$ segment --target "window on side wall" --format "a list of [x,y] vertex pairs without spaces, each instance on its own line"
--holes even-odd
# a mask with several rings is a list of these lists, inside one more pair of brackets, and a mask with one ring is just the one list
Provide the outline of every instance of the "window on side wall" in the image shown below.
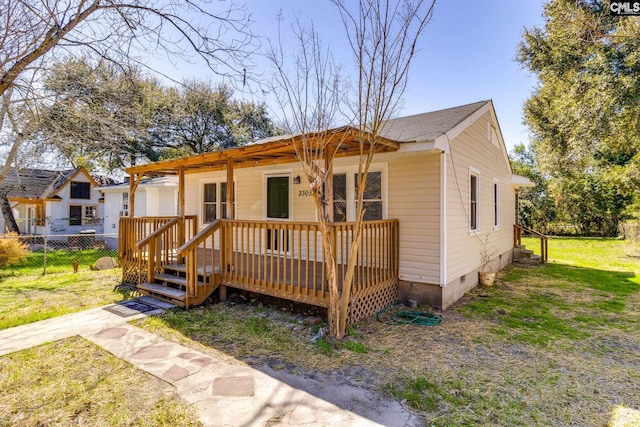
[[478,171],[472,170],[471,169],[469,177],[469,227],[470,231],[474,232],[479,230],[479,183],[480,179]]
[[494,228],[500,228],[500,194],[499,181],[494,178],[493,185],[493,208]]

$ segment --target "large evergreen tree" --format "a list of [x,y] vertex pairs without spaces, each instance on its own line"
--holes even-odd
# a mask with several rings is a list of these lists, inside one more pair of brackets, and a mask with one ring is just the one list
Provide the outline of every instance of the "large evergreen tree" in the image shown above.
[[52,101],[43,111],[38,132],[33,136],[46,142],[75,165],[96,166],[109,170],[118,169],[142,162],[202,153],[241,145],[263,137],[272,136],[277,131],[263,105],[233,100],[233,90],[227,85],[214,86],[203,81],[189,81],[178,87],[165,87],[157,81],[142,74],[140,70],[121,67],[102,61],[96,63],[84,58],[64,61],[55,65],[44,80],[45,89]]
[[551,0],[544,8],[545,25],[526,30],[519,48],[518,59],[524,67],[538,76],[540,84],[524,105],[524,118],[532,133],[532,142],[540,170],[550,180],[549,191],[556,203],[559,215],[574,223],[581,233],[611,234],[616,232],[617,224],[634,198],[639,198],[640,168],[640,17],[618,17],[609,15],[609,1],[587,0]]

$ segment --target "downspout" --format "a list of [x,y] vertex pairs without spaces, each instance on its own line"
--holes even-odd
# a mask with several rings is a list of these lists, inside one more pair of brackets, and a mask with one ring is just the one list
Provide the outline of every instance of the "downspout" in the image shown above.
[[446,287],[447,283],[447,201],[447,155],[446,151],[442,151],[440,158],[440,208],[440,287]]

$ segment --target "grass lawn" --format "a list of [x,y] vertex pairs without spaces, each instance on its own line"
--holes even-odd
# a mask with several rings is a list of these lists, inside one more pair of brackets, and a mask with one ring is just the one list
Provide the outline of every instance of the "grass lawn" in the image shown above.
[[234,302],[199,308],[187,312],[180,310],[139,322],[142,326],[159,334],[201,349],[215,348],[257,365],[265,364],[300,375],[340,377],[346,382],[372,388],[405,401],[423,416],[426,424],[436,426],[489,425],[546,426],[550,425],[611,426],[640,425],[640,270],[640,259],[628,255],[623,241],[592,239],[553,239],[550,243],[550,261],[546,266],[529,268],[516,266],[500,274],[496,287],[474,289],[452,308],[443,313],[443,323],[437,327],[389,326],[370,319],[353,326],[346,342],[310,341],[320,326],[306,327],[301,316],[260,305]]
[[129,295],[114,290],[121,280],[121,269],[90,271],[88,265],[104,254],[104,250],[94,255],[83,250],[78,273],[74,274],[72,264],[77,254],[71,251],[51,251],[47,256],[47,274],[42,276],[42,253],[32,253],[19,265],[0,269],[0,329],[41,320],[122,300]]
[[[301,376],[325,377],[378,391],[407,402],[431,426],[502,425],[538,426],[559,425],[622,427],[640,425],[640,258],[629,254],[623,241],[594,239],[553,239],[550,243],[550,262],[545,266],[529,268],[515,266],[500,274],[495,287],[475,289],[443,314],[443,323],[435,327],[393,326],[369,319],[352,326],[346,341],[337,343],[322,338],[312,342],[322,325],[309,326],[307,317],[288,311],[289,302],[273,308],[253,296],[230,291],[230,302],[185,311],[177,310],[135,323],[143,328],[206,352],[214,347],[256,366],[266,365]],[[106,381],[121,364],[82,339],[72,339],[0,358],[0,425],[64,425],[69,424],[104,425],[189,425],[193,420],[188,410],[165,396],[161,384],[150,383],[122,361],[123,377],[114,383]],[[83,287],[93,286],[97,276],[89,276],[80,289],[70,288],[87,272],[46,276],[36,285],[21,284],[20,275],[3,274],[0,284],[0,316],[8,316],[21,293],[46,300],[62,292],[65,307],[74,312],[88,298]],[[153,412],[137,417],[140,399],[135,390],[147,390]],[[103,287],[105,297],[120,298],[111,285]],[[37,314],[35,309],[13,321],[23,323]],[[181,419],[166,418],[165,405]],[[109,418],[122,412],[124,419]],[[101,387],[96,395],[85,394]]]
[[68,426],[72,425],[103,426],[200,426],[194,407],[189,407],[176,398],[174,388],[147,373],[136,370],[132,365],[113,356],[89,342],[77,337],[0,357],[0,426]]

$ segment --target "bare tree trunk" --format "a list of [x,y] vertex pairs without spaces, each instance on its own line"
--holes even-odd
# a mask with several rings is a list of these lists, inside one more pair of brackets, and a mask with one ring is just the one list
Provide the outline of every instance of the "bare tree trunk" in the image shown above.
[[4,220],[5,226],[9,233],[19,235],[20,231],[16,221],[15,220],[10,204],[7,197],[6,193],[0,193],[0,209],[2,213]]

